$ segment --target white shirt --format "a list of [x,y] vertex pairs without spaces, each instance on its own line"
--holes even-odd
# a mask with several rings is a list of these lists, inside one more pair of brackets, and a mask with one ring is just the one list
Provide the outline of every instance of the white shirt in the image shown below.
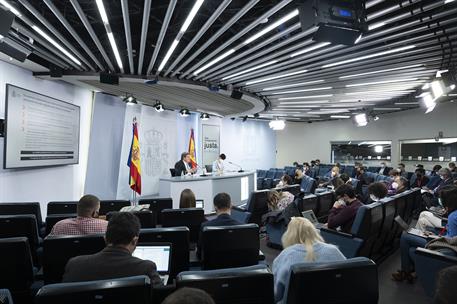
[[220,172],[224,171],[224,167],[223,160],[221,159],[217,159],[217,160],[213,162],[212,167],[212,171],[215,172]]

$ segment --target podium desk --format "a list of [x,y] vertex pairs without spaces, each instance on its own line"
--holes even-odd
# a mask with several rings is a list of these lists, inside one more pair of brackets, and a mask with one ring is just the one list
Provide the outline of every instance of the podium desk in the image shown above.
[[194,193],[197,200],[203,200],[205,215],[214,212],[213,201],[214,196],[219,193],[224,192],[228,193],[231,197],[232,203],[236,205],[244,203],[248,200],[250,193],[255,190],[256,176],[256,172],[252,171],[241,172],[243,173],[233,172],[225,172],[219,175],[211,175],[203,176],[199,175],[171,177],[161,177],[159,180],[159,192],[161,197],[171,197],[173,200],[173,209],[179,208],[180,195],[183,189],[191,189]]

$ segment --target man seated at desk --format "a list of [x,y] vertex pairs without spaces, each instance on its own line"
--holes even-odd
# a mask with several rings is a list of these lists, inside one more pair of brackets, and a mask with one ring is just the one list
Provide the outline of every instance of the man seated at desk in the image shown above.
[[180,176],[188,174],[192,174],[196,172],[197,168],[192,168],[191,163],[191,157],[189,153],[185,152],[181,154],[181,160],[176,163],[174,167],[175,171],[175,176]]

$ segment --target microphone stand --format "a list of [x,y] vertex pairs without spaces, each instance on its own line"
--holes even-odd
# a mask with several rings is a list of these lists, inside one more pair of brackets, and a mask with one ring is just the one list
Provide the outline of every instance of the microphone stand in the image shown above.
[[238,167],[240,169],[236,172],[240,173],[243,173],[244,171],[241,166],[235,163],[231,162],[228,163]]

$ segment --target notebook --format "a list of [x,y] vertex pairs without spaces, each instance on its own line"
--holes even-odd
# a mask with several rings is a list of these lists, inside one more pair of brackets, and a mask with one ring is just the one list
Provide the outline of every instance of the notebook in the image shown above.
[[422,231],[418,229],[414,228],[409,228],[409,226],[400,216],[396,216],[394,219],[401,228],[408,233],[411,234],[421,237],[426,238],[436,238],[441,237],[433,234],[426,234]]
[[170,270],[171,262],[171,243],[143,243],[138,245],[132,255],[140,259],[153,261],[156,264],[157,270],[161,278],[164,285],[167,285]]

